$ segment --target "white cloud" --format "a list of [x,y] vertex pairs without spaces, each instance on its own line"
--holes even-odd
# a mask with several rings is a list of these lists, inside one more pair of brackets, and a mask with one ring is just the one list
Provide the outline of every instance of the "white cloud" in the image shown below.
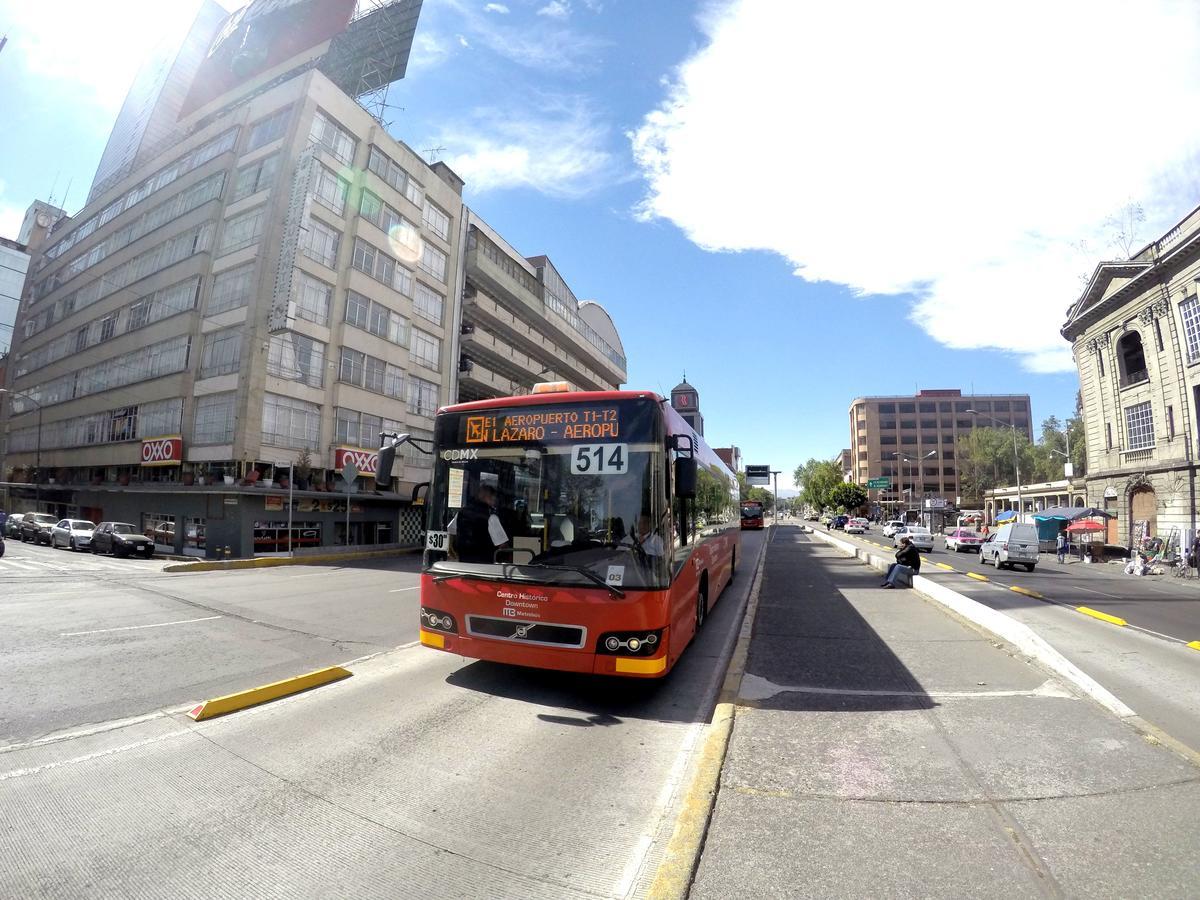
[[112,5],[91,0],[60,0],[54,3],[7,3],[5,28],[10,40],[5,52],[19,58],[27,76],[77,92],[83,107],[99,114],[98,119],[110,127],[112,115],[120,106],[146,53],[165,35],[179,31],[191,20],[199,6],[198,0],[165,4],[158,0],[126,0],[115,13]]
[[484,11],[489,13],[508,14],[511,10],[504,4],[492,2],[494,3],[487,3],[484,7]]
[[437,134],[434,144],[447,148],[446,163],[466,180],[468,191],[479,192],[516,188],[528,188],[554,197],[578,197],[612,181],[614,160],[605,147],[609,132],[607,127],[597,122],[590,109],[581,99],[543,96],[516,109],[483,109],[475,111],[467,120],[447,125]]
[[1113,256],[1106,219],[1132,196],[1146,207],[1143,242],[1157,235],[1200,201],[1196,172],[1200,135],[1191,120],[1177,114],[1200,103],[1200,22],[1189,5],[1144,2],[1135,17],[1121,2],[1019,3],[997,9],[958,2],[771,5],[748,0],[709,7],[701,24],[710,41],[679,68],[665,101],[631,136],[635,157],[649,185],[641,213],[674,221],[697,245],[716,251],[763,249],[782,255],[804,279],[840,283],[862,294],[916,294],[912,320],[947,347],[1011,350],[1032,371],[1071,370],[1070,352],[1057,331],[1098,256],[1076,250],[1081,241]]
[[469,49],[471,45],[468,41],[462,34],[456,35],[459,44],[464,48]]
[[484,47],[497,55],[518,65],[544,73],[578,75],[594,72],[599,64],[599,54],[610,42],[563,25],[560,17],[545,16],[539,21],[518,26],[506,25],[494,17],[481,14],[477,8],[461,0],[443,0],[442,8],[457,11],[464,30],[476,47]]
[[547,5],[537,10],[537,15],[560,19],[566,19],[569,15],[569,6],[562,0],[552,0]]
[[407,68],[408,75],[434,68],[449,58],[450,50],[444,41],[432,32],[423,32],[418,29],[413,43]]

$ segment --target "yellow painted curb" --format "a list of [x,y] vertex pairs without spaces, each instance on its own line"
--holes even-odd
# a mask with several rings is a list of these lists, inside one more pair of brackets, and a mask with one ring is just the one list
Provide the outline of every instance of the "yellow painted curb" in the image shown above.
[[348,677],[353,673],[339,666],[333,666],[252,689],[205,701],[186,714],[197,722],[260,704]]
[[989,577],[978,573],[972,572],[964,573],[969,577],[977,580],[986,582],[990,581]]
[[1019,586],[1010,586],[1009,590],[1037,599],[1045,599],[1043,595],[1035,591]]
[[646,895],[651,900],[682,900],[687,896],[718,791],[721,772],[736,715],[736,702],[747,661],[762,578],[767,542],[763,541],[758,558],[738,639],[728,665],[712,721],[707,729],[690,784],[685,793],[681,812]]
[[956,571],[953,567],[947,564],[939,562],[934,562],[933,565],[942,569],[949,571]]
[[1128,624],[1126,620],[1085,607],[1076,607],[1077,611],[1112,624],[1124,627]]
[[420,552],[420,548],[405,548],[380,551],[366,551],[332,554],[308,555],[301,557],[264,557],[184,563],[178,565],[164,566],[163,571],[169,573],[215,571],[238,569],[249,569],[312,564],[403,555]]
[[1200,651],[1200,641],[1192,641],[1186,645],[1190,648]]

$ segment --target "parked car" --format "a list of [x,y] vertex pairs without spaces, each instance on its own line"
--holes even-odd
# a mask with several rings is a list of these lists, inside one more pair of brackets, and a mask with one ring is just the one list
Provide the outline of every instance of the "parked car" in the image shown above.
[[900,520],[890,520],[883,525],[882,534],[886,537],[893,537],[896,531],[904,527],[905,523]]
[[8,515],[5,521],[3,531],[6,537],[20,538],[20,532],[24,514],[22,513],[14,513]]
[[73,550],[90,549],[93,533],[96,527],[91,521],[83,520],[61,519],[51,530],[51,547],[63,547]]
[[1037,529],[1034,525],[1023,523],[1007,523],[1000,526],[988,536],[981,546],[981,562],[993,564],[998,570],[1006,566],[1010,568],[1018,564],[1024,566],[1028,572],[1033,572],[1039,558],[1039,543]]
[[36,544],[50,544],[50,532],[54,525],[59,521],[57,517],[49,514],[32,512],[24,514],[21,526],[20,539],[25,542],[32,541]]
[[911,538],[913,544],[919,550],[927,552],[933,552],[933,535],[928,528],[918,525],[905,525],[893,533],[893,547],[899,547],[901,538],[906,536]]
[[844,528],[845,532],[849,534],[863,534],[869,529],[869,523],[864,518],[850,518]]
[[154,554],[154,541],[141,534],[132,524],[116,522],[104,522],[97,526],[93,534],[91,549],[93,553],[111,553],[116,556],[127,557],[133,553],[137,553],[149,558]]
[[964,549],[978,551],[983,542],[983,537],[978,533],[970,529],[962,528],[955,528],[945,533],[945,544],[947,551],[960,551]]

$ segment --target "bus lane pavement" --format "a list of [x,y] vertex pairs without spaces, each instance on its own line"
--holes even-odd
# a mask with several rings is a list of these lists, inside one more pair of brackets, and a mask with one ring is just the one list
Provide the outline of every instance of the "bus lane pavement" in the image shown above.
[[705,843],[689,896],[696,898],[761,895],[954,897],[1194,895],[1200,824],[1192,812],[1200,798],[1200,768],[1153,741],[997,639],[974,628],[913,591],[880,589],[880,574],[791,528],[783,528],[769,547],[736,717]]

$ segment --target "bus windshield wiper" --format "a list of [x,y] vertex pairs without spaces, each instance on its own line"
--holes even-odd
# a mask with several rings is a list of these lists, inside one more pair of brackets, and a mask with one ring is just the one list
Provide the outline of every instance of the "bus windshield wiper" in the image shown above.
[[544,563],[526,563],[521,565],[526,568],[533,568],[554,571],[567,571],[580,574],[594,583],[607,589],[611,595],[621,599],[625,598],[625,593],[613,585],[609,584],[604,578],[584,566],[568,565],[552,565]]

